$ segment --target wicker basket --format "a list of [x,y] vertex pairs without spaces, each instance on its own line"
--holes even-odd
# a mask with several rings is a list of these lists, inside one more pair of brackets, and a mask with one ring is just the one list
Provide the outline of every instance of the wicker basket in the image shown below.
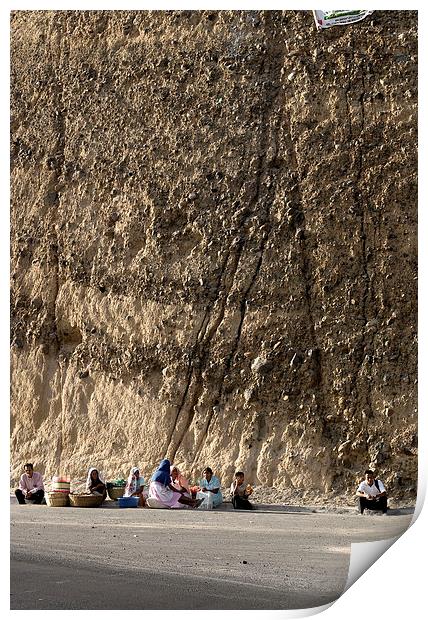
[[69,495],[65,493],[61,492],[46,492],[45,497],[47,506],[52,507],[64,507],[69,506]]
[[125,491],[125,486],[121,486],[123,487],[111,487],[107,489],[108,493],[108,497],[109,496],[111,500],[116,500],[120,497],[122,497]]
[[93,495],[74,494],[70,494],[69,497],[71,507],[97,507],[101,505],[103,501],[103,496]]

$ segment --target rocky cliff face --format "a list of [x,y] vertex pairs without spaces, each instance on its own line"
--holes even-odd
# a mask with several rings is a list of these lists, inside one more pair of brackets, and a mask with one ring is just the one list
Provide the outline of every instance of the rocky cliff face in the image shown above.
[[130,12],[30,11],[11,14],[12,177],[11,255],[12,301],[12,477],[14,481],[29,458],[48,476],[61,471],[80,477],[95,463],[111,477],[123,475],[137,463],[147,478],[165,455],[191,476],[209,463],[226,482],[238,467],[257,485],[324,493],[354,489],[355,477],[371,463],[396,497],[410,497],[416,491],[416,246],[417,12],[378,12],[358,25],[317,32],[309,11],[202,11]]

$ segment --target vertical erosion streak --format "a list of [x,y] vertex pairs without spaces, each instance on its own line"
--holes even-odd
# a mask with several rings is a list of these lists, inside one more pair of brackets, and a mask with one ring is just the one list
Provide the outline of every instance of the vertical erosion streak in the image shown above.
[[[308,320],[308,334],[313,348],[317,352],[312,359],[315,381],[315,401],[320,420],[324,425],[325,413],[327,409],[324,384],[322,350],[319,345],[315,327],[315,322],[313,306],[313,278],[310,254],[304,230],[302,235],[299,239],[300,259],[303,284],[303,292]],[[288,113],[288,123],[289,131],[285,133],[286,147],[291,159],[294,175],[296,182],[291,186],[288,197],[299,216],[303,225],[305,220],[303,189],[303,181],[301,171],[301,159],[297,148],[298,136],[294,140],[291,114]],[[345,92],[345,98],[349,117],[348,88]],[[348,129],[351,131],[351,124]]]
[[[268,169],[266,157],[270,129],[273,128],[273,141],[277,144],[281,123],[270,122],[275,106],[279,106],[278,101],[280,90],[279,86],[284,54],[284,45],[283,40],[270,13],[267,16],[266,39],[270,44],[265,56],[260,73],[260,77],[268,75],[270,85],[266,90],[267,104],[262,108],[261,123],[262,130],[256,175],[256,191],[253,199],[251,211],[255,213],[259,208],[260,214],[260,227],[262,231],[262,239],[257,251],[259,257],[249,284],[244,291],[239,303],[240,315],[240,321],[226,361],[222,377],[212,399],[213,402],[222,400],[224,396],[224,385],[226,377],[232,367],[240,342],[247,309],[248,297],[259,275],[263,260],[264,253],[270,230],[271,207],[274,201],[276,185],[272,183],[265,187],[265,195],[261,195],[263,181]],[[201,452],[215,414],[213,408],[207,418],[204,430],[201,432],[200,439],[196,447],[193,464],[195,464]]]
[[[359,347],[361,353],[356,363],[356,367],[351,384],[351,394],[357,387],[358,377],[361,373],[368,345],[367,336],[366,325],[368,318],[367,308],[370,294],[370,279],[368,271],[367,258],[367,234],[365,202],[362,193],[363,156],[362,141],[362,137],[366,124],[364,104],[364,99],[366,92],[364,73],[364,64],[361,65],[361,92],[358,98],[360,114],[360,127],[357,135],[354,134],[351,119],[350,120],[350,138],[357,149],[355,160],[353,196],[357,214],[360,218],[361,260],[362,268],[363,290],[361,304],[361,309],[364,322],[361,335]],[[371,414],[372,410],[370,382],[365,380],[366,388],[364,391],[364,401]],[[351,67],[355,66],[354,53],[355,55],[354,41],[351,34],[352,49],[351,62]],[[348,103],[348,114],[349,112],[349,101]]]
[[[197,354],[202,355],[208,343],[210,343],[223,317],[225,300],[223,299],[220,309],[219,316],[207,333],[211,314],[208,306],[206,309],[195,339],[189,359],[185,382],[185,387],[182,398],[178,407],[177,412],[168,437],[162,450],[161,457],[169,453],[173,461],[178,448],[190,424],[189,420],[185,425],[185,429],[180,435],[175,447],[171,448],[171,444],[178,421],[183,410],[186,404],[189,392],[196,373],[196,369],[194,365],[194,360]],[[215,307],[220,298],[220,294],[226,283],[227,266],[230,255],[230,251],[228,251],[223,262],[218,279],[217,279],[212,307]],[[192,407],[196,405],[194,394],[191,398],[193,404]]]
[[[187,398],[188,393],[194,376],[194,371],[193,360],[199,343],[206,331],[209,320],[209,312],[207,308],[196,336],[191,355],[189,357],[185,380],[185,386],[182,397],[177,409],[176,415],[169,434],[160,452],[159,457],[162,458],[168,454],[169,455],[170,447],[177,423],[179,419]],[[173,448],[171,456],[172,461],[175,458],[176,448]],[[216,294],[218,294],[219,282],[218,284]]]
[[[64,103],[64,85],[60,73],[67,64],[65,58],[69,56],[65,49],[68,44],[67,37],[60,36],[58,50],[51,51],[52,59],[51,63],[56,69],[58,74],[52,88],[54,95],[53,129],[56,135],[55,150],[50,159],[52,169],[54,173],[53,178],[50,184],[51,205],[49,213],[49,222],[51,237],[53,241],[49,246],[49,256],[54,272],[52,312],[53,318],[53,329],[56,335],[57,346],[59,347],[56,306],[59,289],[59,247],[58,224],[60,219],[61,203],[61,189],[64,176],[65,158],[66,122]],[[66,16],[56,13],[52,16],[53,22],[52,27],[55,31],[63,33]]]
[[[191,358],[189,362],[190,372],[187,377],[187,383],[167,444],[170,455],[173,460],[194,418],[195,409],[203,390],[202,374],[208,363],[210,350],[218,329],[223,321],[225,312],[227,299],[232,286],[243,250],[242,242],[238,247],[237,252],[228,251],[216,286],[215,300],[213,306],[220,301],[220,306],[217,315],[208,330],[210,315],[207,310],[194,344]],[[185,403],[188,414],[183,428],[180,433],[174,448],[170,447],[175,428]],[[196,368],[193,363],[196,354],[198,354],[199,363]],[[240,226],[244,225],[249,216],[242,217]],[[193,390],[189,390],[193,381]]]
[[[225,367],[220,381],[216,395],[213,400],[217,400],[220,402],[224,395],[224,382],[231,368],[240,343],[241,335],[246,314],[248,297],[253,286],[259,274],[263,259],[264,248],[269,234],[265,234],[259,249],[259,256],[256,267],[252,276],[249,284],[240,301],[240,319],[235,338],[232,345],[230,352],[226,361]],[[209,429],[215,413],[212,409],[208,416],[204,430],[201,434],[201,436],[195,451],[194,464],[200,454]]]
[[[60,342],[58,334],[57,315],[57,300],[60,286],[59,265],[59,257],[60,249],[59,245],[58,224],[60,219],[61,205],[61,185],[64,177],[66,132],[66,111],[64,107],[64,87],[63,80],[59,76],[64,67],[67,67],[68,50],[69,44],[66,36],[59,36],[59,49],[51,52],[52,66],[56,67],[58,75],[53,89],[55,93],[55,105],[53,126],[56,136],[55,151],[51,158],[54,174],[50,190],[54,198],[50,210],[49,224],[52,240],[49,244],[49,262],[53,267],[52,327],[50,330],[54,336],[56,362],[60,372],[60,383],[59,387],[60,399],[60,427],[55,456],[56,466],[60,467],[62,455],[63,439],[63,419],[64,415],[63,402],[63,387],[64,383],[63,370],[59,364],[58,355],[60,347]],[[67,16],[59,12],[53,14],[52,28],[59,31],[62,35]]]
[[[366,325],[368,321],[368,308],[370,293],[370,278],[368,270],[367,257],[367,235],[366,212],[366,204],[363,197],[362,186],[363,161],[362,138],[360,136],[358,158],[358,165],[356,177],[355,199],[358,209],[361,213],[360,233],[361,241],[361,252],[364,286],[362,308],[364,323],[362,338],[362,343],[363,349],[359,366],[360,370],[366,355],[367,348],[371,349],[373,342],[373,336],[370,337],[370,342],[368,342],[368,335]],[[364,74],[364,65],[361,69],[362,92],[359,99],[361,115],[361,135],[365,130],[366,121],[365,117],[364,100],[366,92]],[[371,389],[371,382],[366,380],[365,400],[371,416],[372,414]]]
[[[200,356],[203,362],[195,372],[191,361],[182,400],[178,409],[177,414],[166,445],[173,459],[193,421],[196,406],[203,389],[202,374],[208,363],[210,349],[216,333],[224,318],[228,295],[232,287],[244,250],[245,242],[241,242],[238,247],[237,255],[231,263],[231,267],[227,270],[230,250],[224,263],[224,280],[229,282],[229,287],[224,286],[225,291],[219,313],[210,330],[205,334],[199,345]],[[251,202],[249,213],[241,218],[238,228],[243,231],[248,219],[255,214],[259,205],[262,177],[266,167],[266,154],[269,126],[268,121],[273,107],[280,91],[279,86],[275,82],[279,82],[283,56],[283,50],[272,69],[265,59],[270,56],[275,57],[278,49],[283,49],[283,39],[277,31],[276,26],[269,13],[267,14],[266,40],[271,41],[269,50],[264,54],[261,64],[258,77],[262,77],[267,73],[273,80],[270,87],[266,89],[266,97],[270,96],[268,104],[263,106],[261,116],[261,135],[256,174],[256,187],[255,194]],[[240,303],[241,317],[237,332],[231,352],[226,363],[226,368],[230,368],[234,356],[238,347],[245,315],[247,297],[260,271],[267,234],[263,233],[263,238],[259,248],[260,256],[254,273],[249,286]],[[184,408],[188,410],[187,420],[175,446],[171,451],[171,444],[175,427]],[[212,411],[208,418],[205,430],[201,435],[201,439],[195,452],[199,452],[212,418]],[[270,208],[266,208],[260,223],[260,228],[270,220]],[[225,369],[218,390],[218,397],[222,396],[224,380],[227,373]],[[190,388],[193,380],[196,384],[193,391]],[[220,284],[217,289],[217,294],[221,291]],[[268,193],[273,194],[272,187]]]

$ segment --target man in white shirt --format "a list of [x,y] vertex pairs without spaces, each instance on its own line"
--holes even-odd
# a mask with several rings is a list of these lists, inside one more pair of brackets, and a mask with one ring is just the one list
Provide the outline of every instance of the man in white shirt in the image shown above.
[[24,465],[24,472],[21,476],[19,484],[19,488],[14,491],[19,504],[25,504],[27,499],[37,504],[40,504],[44,498],[44,489],[43,478],[41,474],[33,470],[33,463],[28,463]]
[[381,480],[375,479],[373,470],[366,469],[365,474],[365,479],[360,484],[357,490],[356,495],[359,497],[360,511],[363,515],[365,508],[372,510],[381,510],[383,514],[387,514],[387,496],[385,488]]

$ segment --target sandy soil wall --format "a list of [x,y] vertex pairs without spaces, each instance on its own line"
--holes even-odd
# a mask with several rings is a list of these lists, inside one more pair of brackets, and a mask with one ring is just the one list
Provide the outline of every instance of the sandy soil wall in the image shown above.
[[179,464],[191,476],[208,463],[226,480],[239,466],[255,484],[327,494],[354,488],[356,474],[372,463],[396,496],[415,496],[417,471],[416,356],[416,276],[417,12],[378,12],[358,25],[316,32],[310,11],[189,11],[143,12],[18,11],[11,14],[11,174],[12,384],[11,452],[13,481],[28,458],[49,477],[61,471],[80,477],[95,463],[111,477],[122,476],[137,463],[147,478],[164,455]]

